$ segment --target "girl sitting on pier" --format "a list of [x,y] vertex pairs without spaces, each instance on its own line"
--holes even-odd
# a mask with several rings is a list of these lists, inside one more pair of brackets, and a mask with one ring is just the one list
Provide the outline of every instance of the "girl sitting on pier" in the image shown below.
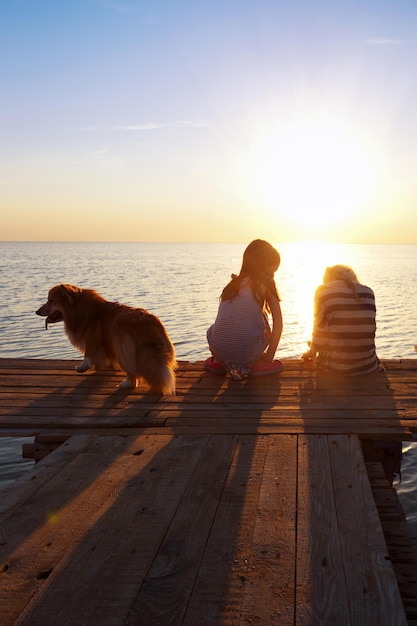
[[[280,264],[280,256],[277,250],[264,240],[257,239],[251,242],[244,252],[242,266],[239,275],[232,275],[232,279],[225,287],[222,292],[216,320],[207,332],[209,347],[213,356],[206,360],[205,369],[213,373],[229,373],[233,379],[240,380],[248,375],[255,376],[262,376],[279,373],[283,368],[281,361],[273,359],[282,333],[282,317],[278,293],[274,279],[274,275]],[[272,330],[269,324],[268,313],[272,315]]]
[[[320,369],[331,373],[347,375],[365,375],[383,369],[376,354],[375,342],[376,322],[376,309],[374,293],[369,287],[360,284],[355,273],[350,267],[341,265],[326,268],[323,280],[323,284],[316,289],[314,301],[314,326],[310,350],[303,355],[303,360],[317,364]],[[381,441],[362,438],[361,443],[365,460],[381,463],[388,481],[392,484],[396,475],[401,477],[402,441]]]
[[343,265],[337,265],[326,268],[323,279],[323,284],[316,289],[314,300],[314,323],[312,340],[310,350],[303,355],[303,361],[315,361],[320,368],[328,372],[350,375],[358,375],[371,373],[380,369],[380,363],[375,350],[376,316],[375,298],[372,289],[360,283],[355,273],[350,267]]

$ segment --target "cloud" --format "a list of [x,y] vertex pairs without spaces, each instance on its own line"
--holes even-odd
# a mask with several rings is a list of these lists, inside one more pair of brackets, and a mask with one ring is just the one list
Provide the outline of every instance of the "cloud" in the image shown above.
[[396,46],[400,46],[404,44],[404,42],[405,41],[396,39],[390,38],[373,38],[363,41],[364,45],[374,45],[383,46],[387,45]]
[[197,128],[206,126],[206,124],[201,122],[196,122],[184,120],[176,121],[162,123],[158,123],[152,122],[141,124],[124,125],[107,127],[99,126],[94,126],[88,127],[84,130],[95,131],[99,130],[122,131],[140,132],[158,130],[167,128],[171,128],[180,126],[193,127]]
[[188,121],[182,120],[184,121],[176,121],[164,123],[152,123],[114,127],[113,130],[141,131],[156,130],[167,128],[182,126],[195,127],[203,127],[207,125],[200,122],[196,122]]

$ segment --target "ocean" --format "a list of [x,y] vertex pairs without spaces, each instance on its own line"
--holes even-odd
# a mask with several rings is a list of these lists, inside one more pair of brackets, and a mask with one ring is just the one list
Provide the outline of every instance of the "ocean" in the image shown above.
[[[0,357],[25,358],[80,358],[79,353],[69,344],[61,324],[52,325],[45,331],[44,319],[36,316],[35,311],[46,299],[48,290],[54,285],[63,282],[97,290],[107,299],[145,308],[161,318],[176,348],[177,358],[193,362],[209,357],[205,332],[215,318],[220,293],[232,273],[238,273],[245,244],[167,243],[79,243],[1,242],[0,247],[0,291],[2,305],[0,311]],[[374,289],[377,306],[377,326],[376,345],[379,358],[417,358],[414,346],[417,342],[416,321],[417,299],[417,245],[383,245],[302,243],[282,244],[272,242],[281,254],[281,265],[275,276],[281,299],[284,324],[283,334],[277,353],[277,358],[299,358],[306,349],[312,328],[314,290],[321,282],[326,266],[341,263],[352,266],[360,281]],[[417,442],[403,442],[402,480],[397,491],[406,513],[410,533],[417,542]],[[0,488],[9,484],[32,466],[34,461],[22,459],[22,438],[0,438]]]

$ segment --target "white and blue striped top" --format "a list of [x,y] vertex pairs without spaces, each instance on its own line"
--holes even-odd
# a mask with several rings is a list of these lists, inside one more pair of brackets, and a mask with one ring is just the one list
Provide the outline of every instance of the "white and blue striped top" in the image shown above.
[[246,278],[242,283],[238,295],[231,300],[222,300],[219,305],[217,316],[215,322],[207,331],[207,337],[210,349],[215,359],[224,364],[229,371],[236,370],[243,375],[249,371],[253,364],[262,354],[269,342],[271,332],[267,316],[262,310],[261,306],[256,301]]

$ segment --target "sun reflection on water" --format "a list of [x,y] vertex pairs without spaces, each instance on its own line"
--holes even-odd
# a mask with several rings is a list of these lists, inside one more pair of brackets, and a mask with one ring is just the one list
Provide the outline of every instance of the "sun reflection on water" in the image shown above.
[[314,309],[314,292],[321,283],[326,266],[342,263],[351,264],[351,255],[346,254],[345,246],[341,244],[334,244],[318,242],[309,242],[296,244],[282,244],[278,246],[281,256],[281,265],[276,275],[276,280],[280,293],[285,328],[279,350],[282,357],[290,352],[292,356],[297,352],[301,355],[307,348],[307,342],[311,337]]

